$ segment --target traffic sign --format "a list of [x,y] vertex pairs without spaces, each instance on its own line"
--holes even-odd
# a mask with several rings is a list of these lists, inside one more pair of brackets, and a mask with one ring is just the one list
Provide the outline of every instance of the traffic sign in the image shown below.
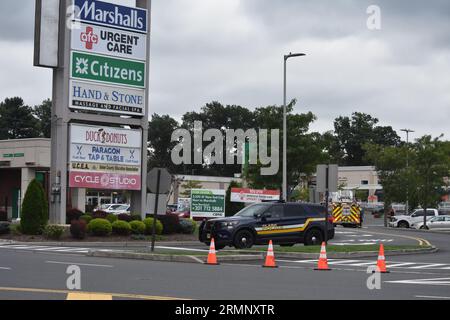
[[[148,173],[147,178],[147,188],[150,193],[157,194],[168,194],[170,191],[172,183],[172,176],[168,171],[167,169],[163,168],[154,168]],[[161,172],[159,184],[159,189],[158,186],[158,171],[160,171]]]
[[317,173],[316,192],[325,192],[327,191],[331,193],[338,191],[338,165],[317,165]]

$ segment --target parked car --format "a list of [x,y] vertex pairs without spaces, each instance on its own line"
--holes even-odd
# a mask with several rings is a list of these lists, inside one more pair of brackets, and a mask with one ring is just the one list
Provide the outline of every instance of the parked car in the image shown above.
[[98,210],[95,211],[103,211],[108,213],[112,213],[116,215],[125,214],[130,214],[130,205],[126,204],[105,204],[101,206],[100,206]]
[[[389,225],[390,227],[399,228],[409,228],[415,223],[423,222],[424,216],[424,211],[423,209],[419,209],[414,211],[411,215],[406,215],[392,216],[390,219]],[[429,220],[440,215],[438,210],[436,209],[427,209],[427,214],[426,212],[427,220]]]
[[412,227],[416,229],[437,230],[450,230],[450,215],[446,215],[444,216],[440,216],[434,217],[429,220],[425,227],[423,221],[421,222],[413,223],[411,227]]

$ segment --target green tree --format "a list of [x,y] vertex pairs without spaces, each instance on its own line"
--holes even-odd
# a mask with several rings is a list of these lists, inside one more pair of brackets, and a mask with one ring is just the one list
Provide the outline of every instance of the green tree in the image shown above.
[[38,120],[33,115],[33,111],[30,107],[25,105],[22,99],[18,97],[7,98],[2,102],[0,104],[0,140],[34,138],[39,137],[39,131]]
[[354,112],[351,118],[342,116],[336,119],[334,123],[334,133],[329,132],[324,135],[329,144],[327,148],[332,160],[332,161],[344,166],[362,166],[371,164],[366,157],[366,153],[363,146],[368,143],[384,146],[399,146],[401,142],[400,138],[394,130],[390,127],[378,126],[378,119],[364,113]]
[[174,119],[167,115],[160,116],[155,113],[149,123],[148,143],[149,149],[149,162],[148,164],[149,168],[159,167],[168,168],[170,172],[175,173],[179,172],[181,170],[173,165],[171,158],[171,152],[177,143],[171,141],[172,133],[179,128],[178,122]]
[[46,138],[50,138],[51,136],[51,130],[52,108],[52,100],[48,99],[44,101],[43,100],[42,104],[35,106],[34,110],[33,111],[34,116],[38,119],[38,125],[39,133],[40,131],[42,137]]
[[231,202],[231,189],[234,188],[242,188],[242,184],[239,183],[233,180],[230,184],[229,188],[227,189],[225,203],[226,216],[229,217],[234,215],[244,208],[246,204],[242,203]]
[[34,235],[41,234],[48,222],[48,205],[46,197],[44,195],[45,193],[41,185],[36,179],[31,181],[26,191],[22,207],[21,214],[21,227],[24,234],[30,235]]
[[196,181],[187,181],[186,183],[182,184],[183,192],[180,193],[180,195],[184,198],[191,198],[191,190],[194,189],[202,189],[202,185],[200,182]]

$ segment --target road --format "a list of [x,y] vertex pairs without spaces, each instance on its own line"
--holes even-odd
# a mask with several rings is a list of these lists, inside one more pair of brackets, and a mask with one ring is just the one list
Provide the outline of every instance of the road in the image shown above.
[[315,261],[278,260],[279,269],[262,269],[259,263],[225,264],[218,266],[209,266],[197,264],[170,263],[86,257],[84,253],[2,249],[0,253],[0,299],[67,299],[70,292],[67,288],[66,283],[69,276],[66,272],[69,265],[78,265],[81,270],[81,292],[98,293],[117,299],[201,299],[211,300],[248,299],[267,300],[352,299],[450,299],[450,246],[449,235],[386,229],[374,226],[357,232],[382,233],[394,238],[405,236],[409,238],[424,238],[440,248],[439,253],[407,256],[386,257],[392,273],[381,275],[381,290],[368,290],[367,285],[367,267],[376,263],[370,259],[330,260],[330,267],[334,270],[327,272],[314,271]]

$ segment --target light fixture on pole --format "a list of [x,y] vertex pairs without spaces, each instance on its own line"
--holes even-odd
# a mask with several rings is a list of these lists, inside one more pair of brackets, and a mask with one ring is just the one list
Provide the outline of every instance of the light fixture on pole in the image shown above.
[[[409,133],[413,133],[416,131],[409,129],[402,129],[399,131],[406,132],[407,140],[407,149],[408,147],[407,157],[406,162],[407,160],[406,167],[408,172],[409,166]],[[409,212],[409,176],[407,176],[407,184],[406,193],[407,198],[406,203],[406,214],[410,213]]]
[[291,53],[284,56],[284,87],[283,120],[283,180],[282,184],[283,196],[283,200],[287,201],[288,186],[287,177],[287,96],[286,98],[287,92],[287,60],[291,58],[298,57],[306,56],[306,54],[301,53],[297,53],[293,54]]

